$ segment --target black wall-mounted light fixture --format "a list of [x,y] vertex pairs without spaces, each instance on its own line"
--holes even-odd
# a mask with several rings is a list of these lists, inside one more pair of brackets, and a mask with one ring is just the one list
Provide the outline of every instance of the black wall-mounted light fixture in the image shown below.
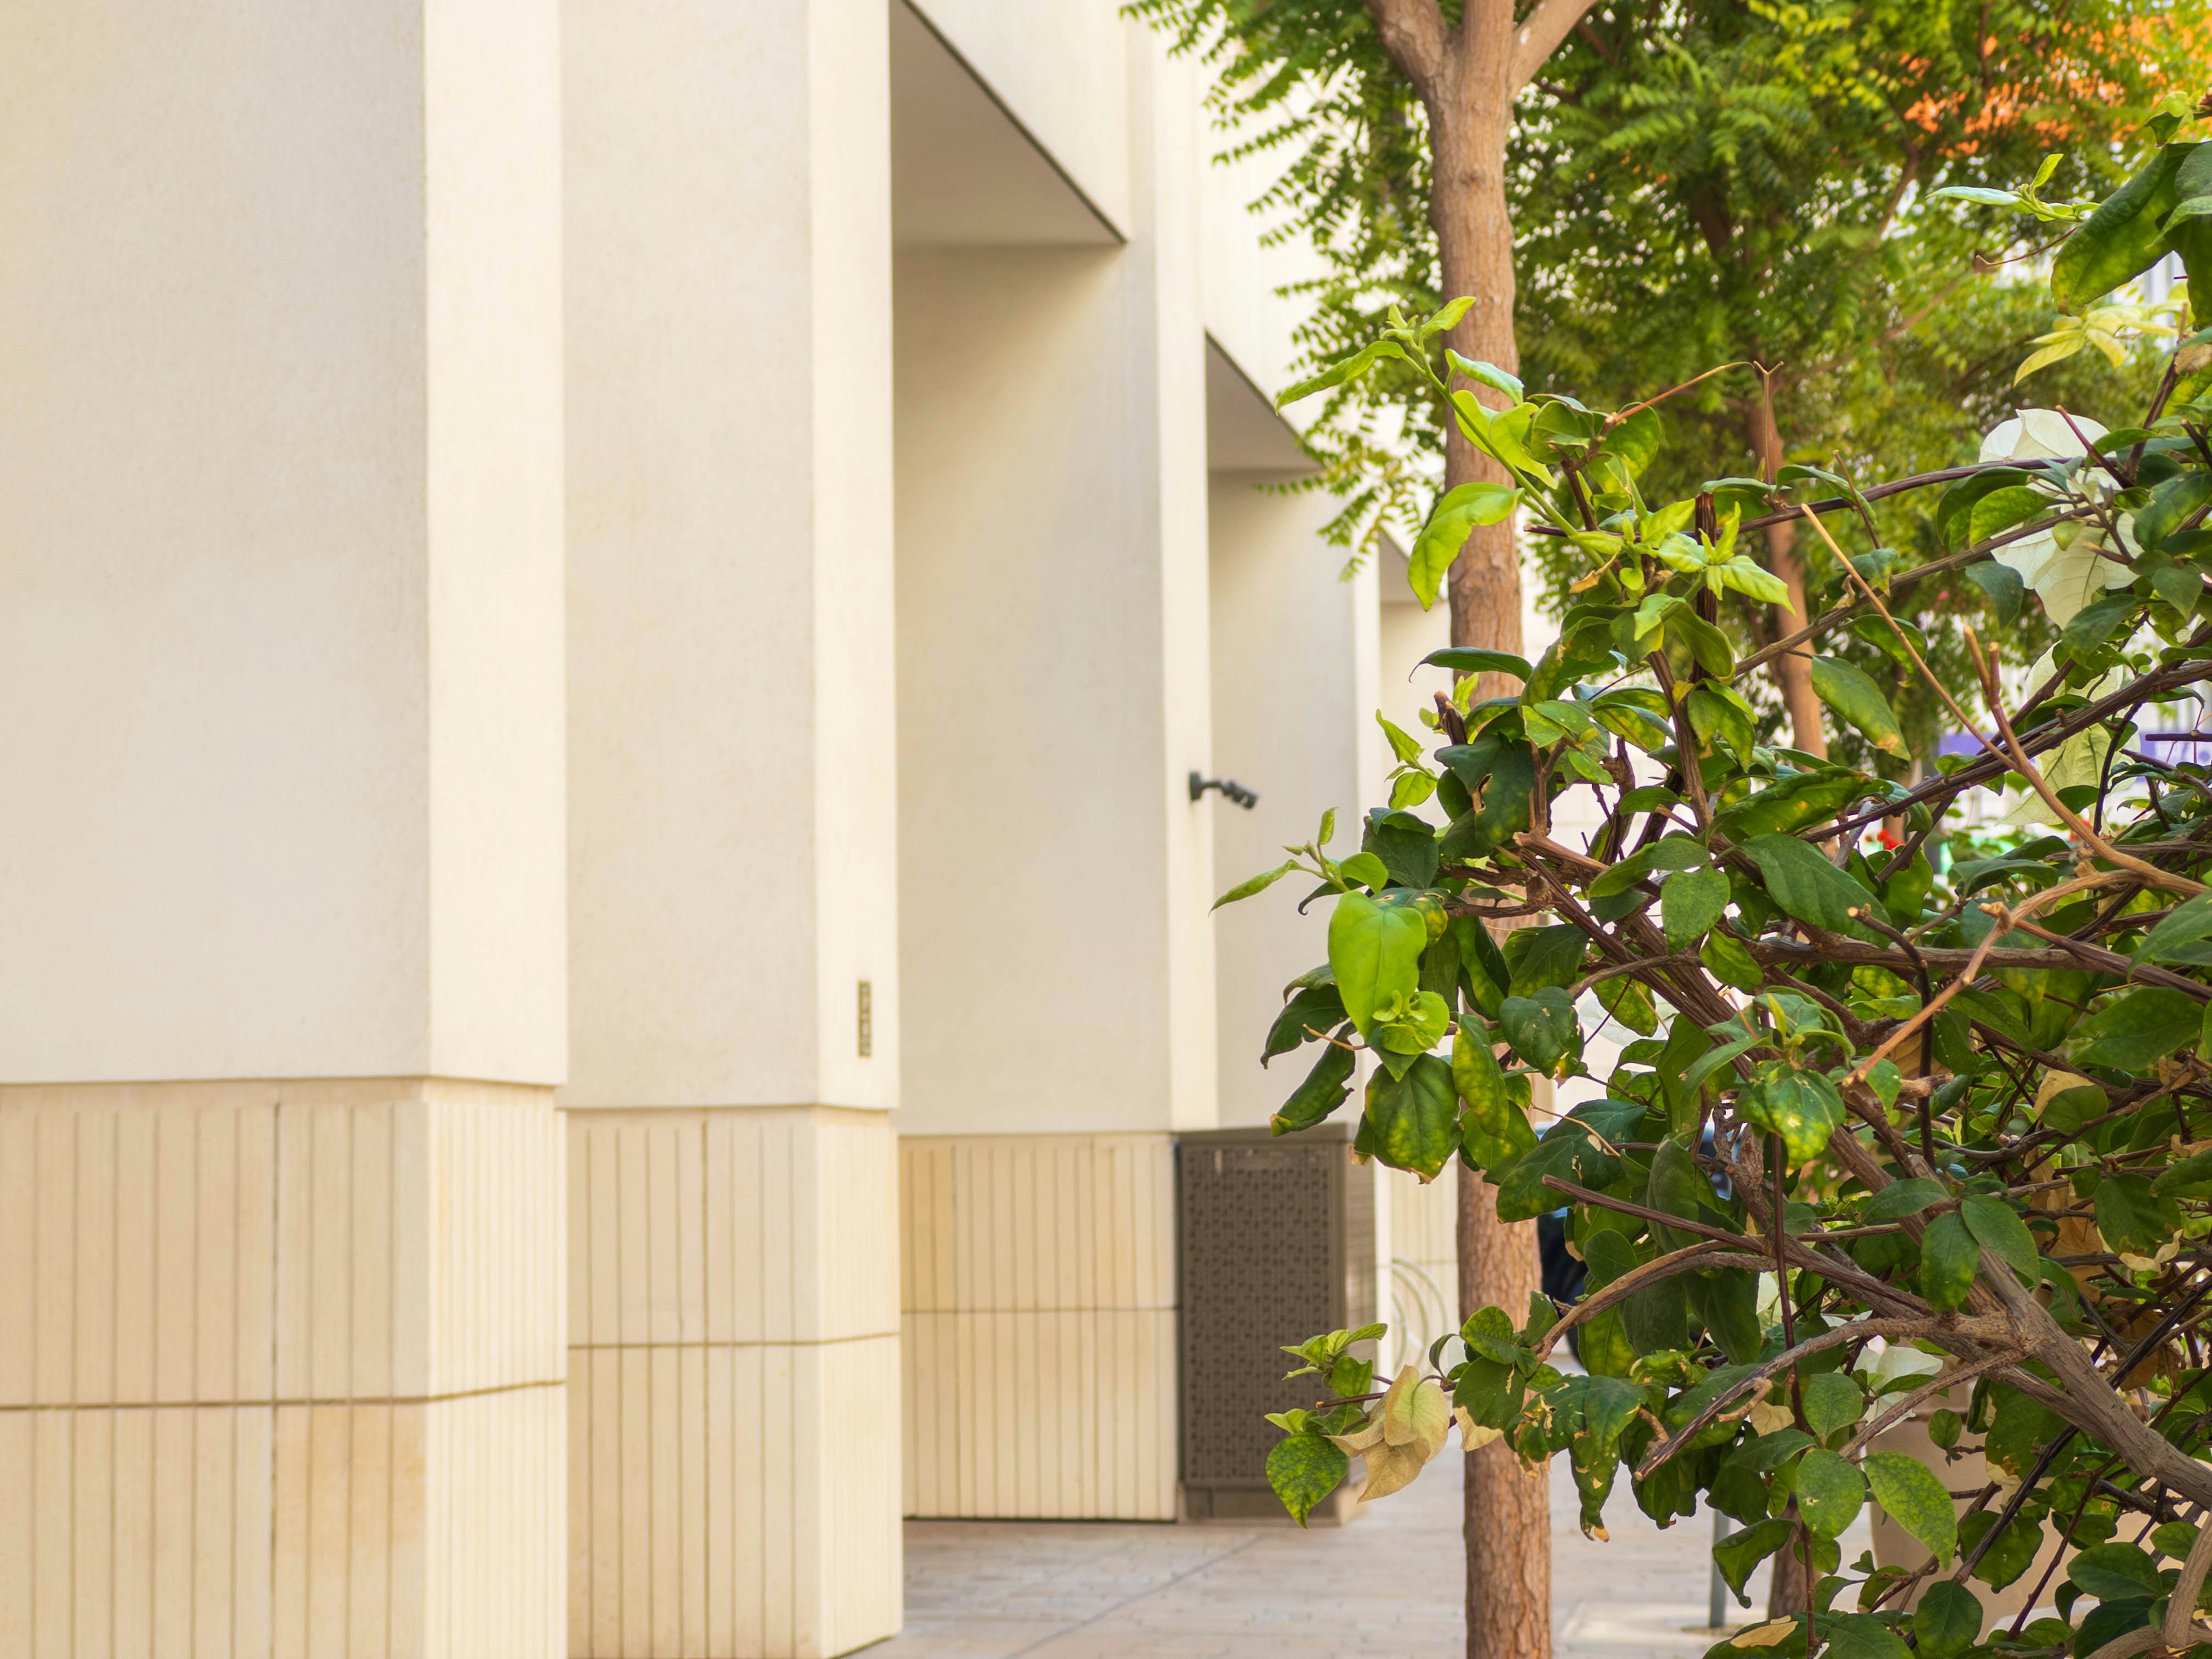
[[1255,793],[1232,781],[1204,778],[1200,772],[1194,770],[1188,774],[1189,797],[1194,803],[1200,800],[1207,791],[1218,790],[1228,799],[1248,810],[1255,806],[1259,798]]

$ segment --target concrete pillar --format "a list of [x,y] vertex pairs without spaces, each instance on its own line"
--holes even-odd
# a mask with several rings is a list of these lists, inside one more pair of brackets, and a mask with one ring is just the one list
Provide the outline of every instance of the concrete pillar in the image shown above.
[[1141,25],[1118,29],[1125,75],[1109,102],[1128,155],[1127,240],[1071,244],[1048,229],[981,246],[901,233],[896,320],[900,911],[906,1017],[900,1131],[906,1236],[907,1502],[910,1513],[1172,1518],[1175,1513],[1173,1132],[1213,1124],[1211,803],[1192,804],[1186,780],[1208,765],[1203,362],[1189,186],[1203,118]]
[[890,1128],[899,1068],[891,591],[888,89],[884,0],[732,6],[701,0],[568,0],[565,19],[574,1061],[569,1085],[572,1335],[570,1655],[785,1658],[842,1653],[896,1632],[901,1619],[895,1231]]
[[[1214,757],[1220,771],[1260,793],[1250,811],[1216,809],[1215,893],[1282,861],[1282,848],[1310,841],[1325,811],[1336,812],[1335,856],[1355,850],[1364,806],[1381,794],[1375,748],[1376,580],[1371,560],[1347,580],[1342,574],[1346,554],[1320,534],[1336,506],[1328,495],[1263,493],[1269,475],[1218,469],[1211,489]],[[1288,884],[1215,914],[1222,1126],[1263,1127],[1311,1064],[1311,1054],[1280,1056],[1264,1071],[1258,1062],[1265,1034],[1281,1008],[1285,981],[1327,959],[1327,905],[1298,913],[1304,890]]]
[[22,0],[0,23],[0,1652],[40,1659],[112,1654],[551,1657],[561,1645],[565,1323],[558,1280],[563,1150],[551,1097],[565,1067],[559,59],[553,0],[363,0],[346,7],[166,6],[139,0]]

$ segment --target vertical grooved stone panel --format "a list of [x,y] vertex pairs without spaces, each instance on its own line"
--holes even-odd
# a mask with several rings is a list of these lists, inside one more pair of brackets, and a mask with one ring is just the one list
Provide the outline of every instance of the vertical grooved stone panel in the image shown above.
[[1173,1140],[1164,1133],[902,1138],[899,1139],[904,1510],[909,1515],[951,1517],[1168,1520],[1176,1517]]

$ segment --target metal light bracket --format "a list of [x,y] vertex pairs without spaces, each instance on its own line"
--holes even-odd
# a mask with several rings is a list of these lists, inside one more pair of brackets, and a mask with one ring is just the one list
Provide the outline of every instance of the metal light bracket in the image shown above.
[[1194,802],[1200,801],[1207,791],[1218,790],[1227,799],[1249,811],[1255,807],[1259,798],[1257,793],[1233,781],[1205,778],[1194,769],[1188,775],[1189,799]]

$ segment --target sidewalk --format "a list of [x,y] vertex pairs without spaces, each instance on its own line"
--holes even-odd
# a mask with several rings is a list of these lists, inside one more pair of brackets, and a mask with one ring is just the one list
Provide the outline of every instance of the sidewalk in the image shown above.
[[[1459,1459],[1450,1455],[1348,1527],[1303,1531],[1284,1525],[908,1522],[905,1528],[907,1611],[904,1633],[869,1650],[870,1659],[1112,1659],[1146,1655],[1170,1659],[1459,1659],[1462,1653]],[[1703,1513],[1662,1533],[1640,1514],[1624,1479],[1606,1508],[1611,1543],[1587,1541],[1577,1528],[1575,1498],[1561,1457],[1553,1461],[1553,1509],[1555,1652],[1565,1659],[1698,1659],[1717,1638],[1686,1631],[1705,1620],[1711,1523]],[[1847,1560],[1866,1546],[1864,1516],[1843,1541]],[[1753,1580],[1754,1609],[1764,1609],[1765,1570]]]

